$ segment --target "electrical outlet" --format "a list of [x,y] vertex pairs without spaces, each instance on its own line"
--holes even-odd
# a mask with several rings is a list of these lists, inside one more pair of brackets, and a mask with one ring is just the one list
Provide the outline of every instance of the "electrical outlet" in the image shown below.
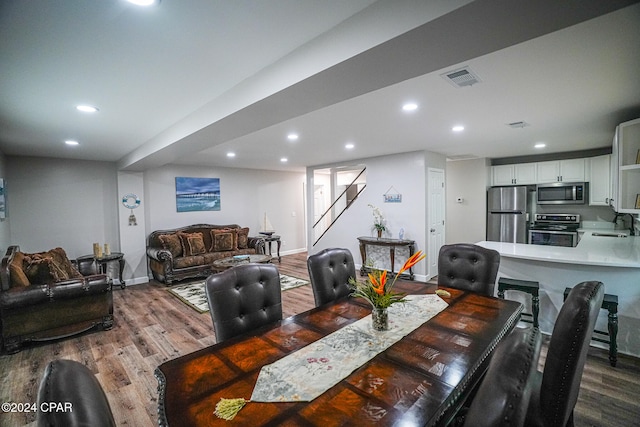
[[291,215],[292,217],[296,217],[296,212],[294,211],[292,211]]

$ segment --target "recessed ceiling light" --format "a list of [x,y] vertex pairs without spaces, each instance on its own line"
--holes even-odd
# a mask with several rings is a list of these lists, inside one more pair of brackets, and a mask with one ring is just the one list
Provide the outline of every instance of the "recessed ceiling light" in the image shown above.
[[94,113],[99,111],[97,107],[89,105],[79,105],[75,108],[79,111],[87,113]]
[[232,158],[236,156],[237,155],[233,152],[229,152],[225,155],[227,155],[227,157]]
[[79,145],[78,141],[72,140],[67,140],[66,139],[65,144],[72,146],[74,146]]
[[417,110],[418,106],[416,103],[407,103],[403,105],[402,109],[406,112],[411,112]]
[[452,128],[452,131],[457,132],[461,132],[465,129],[464,126],[460,125],[457,125]]
[[534,148],[539,149],[547,147],[545,143],[536,143],[534,146]]
[[128,2],[138,6],[151,6],[155,4],[159,3],[159,0],[125,0],[128,1]]
[[345,146],[346,149],[352,149],[356,146],[352,143],[347,143]]
[[287,139],[291,140],[289,141],[294,141],[298,140],[299,136],[299,135],[295,133],[291,133],[287,135]]
[[284,157],[279,160],[283,163],[289,162],[287,161],[289,160],[285,157]]

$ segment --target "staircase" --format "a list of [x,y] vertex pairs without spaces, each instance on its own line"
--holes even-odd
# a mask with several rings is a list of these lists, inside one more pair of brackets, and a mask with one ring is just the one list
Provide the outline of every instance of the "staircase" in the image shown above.
[[[329,170],[330,177],[329,178],[331,195],[336,197],[330,197],[331,201],[330,206],[325,210],[319,209],[322,204],[322,200],[326,199],[324,186],[316,186],[314,197],[314,212],[319,212],[314,216],[315,222],[313,226],[314,247],[358,197],[366,187],[366,167],[361,166],[356,168],[335,170]],[[346,185],[342,182],[346,177],[350,177]]]

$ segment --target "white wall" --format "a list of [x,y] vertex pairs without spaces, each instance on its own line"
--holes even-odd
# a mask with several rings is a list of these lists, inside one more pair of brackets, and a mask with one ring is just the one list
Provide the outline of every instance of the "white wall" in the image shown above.
[[[400,227],[405,229],[404,238],[416,240],[416,250],[426,250],[427,235],[426,200],[426,171],[428,167],[445,168],[444,156],[426,152],[415,152],[356,160],[348,164],[362,164],[366,166],[366,188],[321,240],[314,246],[310,236],[308,254],[316,253],[326,248],[335,247],[347,248],[351,251],[358,266],[362,264],[358,241],[358,236],[374,236],[372,211],[367,204],[373,204],[381,210],[387,222],[388,230],[385,237],[397,238]],[[392,187],[402,195],[402,203],[384,203],[383,196]],[[426,277],[426,263],[422,262],[414,268],[414,272],[421,280]],[[313,177],[313,172],[309,168],[308,173]]]
[[[446,243],[474,243],[486,239],[486,194],[490,170],[488,159],[482,159],[451,161],[447,162],[446,169]],[[458,197],[462,198],[462,204],[456,201]]]
[[[146,235],[155,230],[169,229],[198,223],[217,224],[237,224],[250,228],[250,235],[257,236],[265,211],[277,234],[281,236],[282,246],[281,254],[306,250],[303,195],[304,189],[304,174],[300,173],[252,170],[248,169],[198,167],[177,165],[168,165],[144,172],[144,190],[145,198],[142,202],[145,214]],[[220,178],[221,211],[177,212],[175,198],[175,177],[201,177]]]
[[70,258],[75,258],[84,254],[92,254],[92,242],[109,243],[113,251],[119,251],[119,236],[117,222],[117,212],[118,201],[116,193],[117,179],[115,164],[110,162],[87,161],[31,157],[6,156],[8,213],[10,228],[11,244],[17,244],[25,252],[45,251],[58,246],[64,248]]
[[[148,282],[148,274],[146,250],[146,229],[145,200],[143,174],[138,172],[127,172],[119,171],[118,176],[118,222],[121,252],[125,253],[125,267],[123,273],[123,278],[127,285],[143,283]],[[134,209],[128,209],[121,203],[124,196],[129,194],[136,195],[141,201],[140,205]],[[130,223],[129,218],[133,213],[136,222]]]
[[[4,256],[6,250],[11,244],[10,221],[10,217],[5,210],[6,215],[5,219],[0,219],[0,256]],[[7,177],[7,173],[5,155],[0,151],[0,178],[3,178],[5,181],[5,190],[8,181]],[[5,196],[5,209],[7,208],[8,201]]]

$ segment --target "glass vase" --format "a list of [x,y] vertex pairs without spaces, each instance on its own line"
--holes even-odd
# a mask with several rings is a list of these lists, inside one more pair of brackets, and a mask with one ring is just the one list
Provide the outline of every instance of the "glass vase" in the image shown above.
[[386,331],[389,329],[388,314],[387,308],[373,308],[372,313],[372,326],[374,330],[379,331]]

